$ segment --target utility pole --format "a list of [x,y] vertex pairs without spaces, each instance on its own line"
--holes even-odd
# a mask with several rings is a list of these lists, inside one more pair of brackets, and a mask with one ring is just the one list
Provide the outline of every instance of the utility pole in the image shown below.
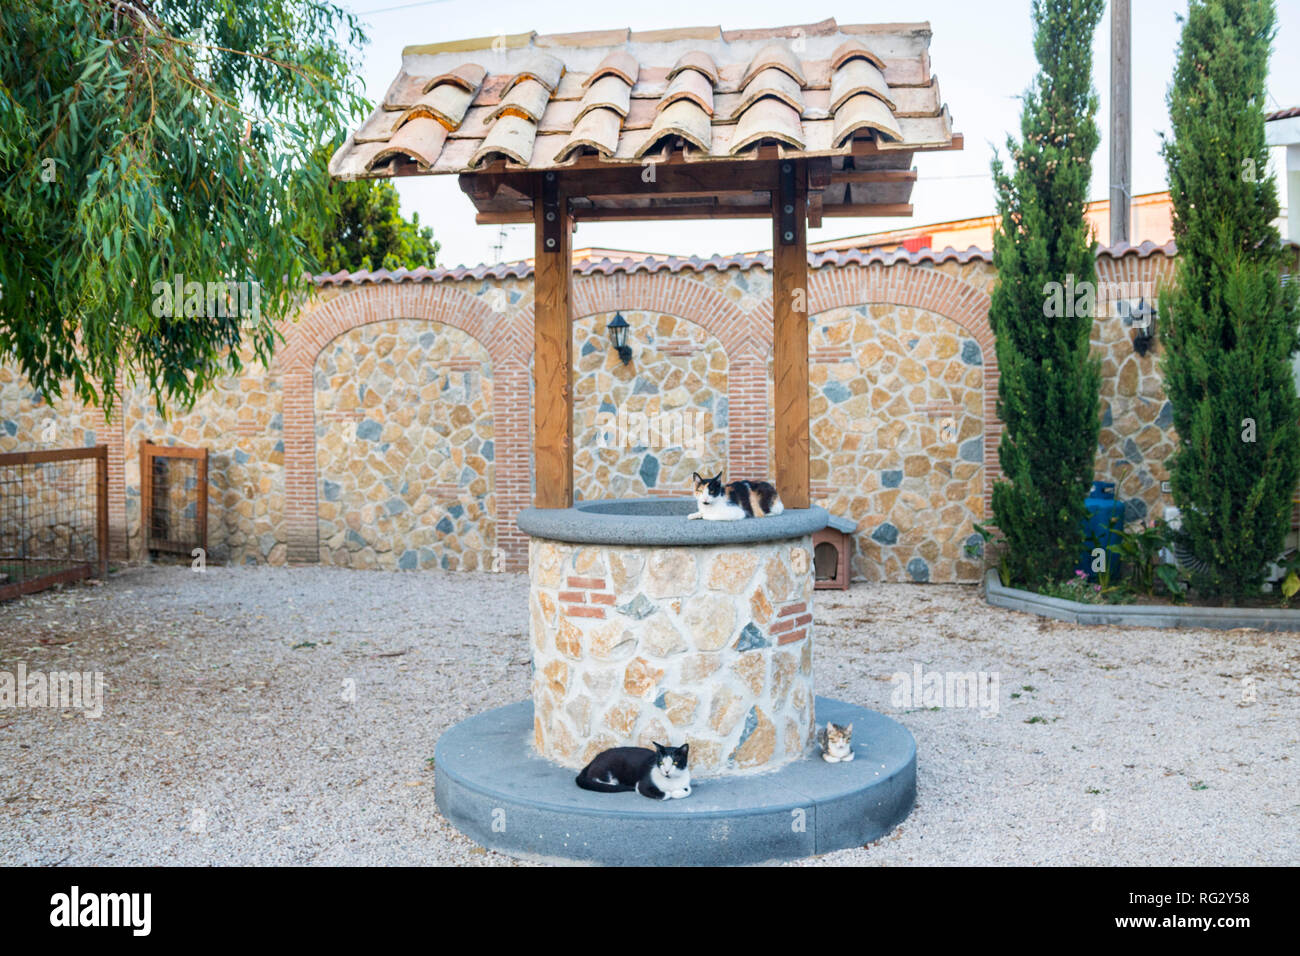
[[1110,127],[1110,181],[1109,204],[1110,242],[1111,246],[1131,242],[1130,222],[1131,214],[1131,31],[1130,0],[1111,0]]

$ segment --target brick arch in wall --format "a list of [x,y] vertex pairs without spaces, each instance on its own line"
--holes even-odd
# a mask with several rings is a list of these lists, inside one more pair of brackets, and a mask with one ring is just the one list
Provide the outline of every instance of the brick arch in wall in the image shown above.
[[[452,287],[430,283],[365,284],[314,307],[286,330],[286,347],[276,356],[275,367],[282,380],[287,549],[289,561],[312,563],[318,560],[317,488],[313,367],[322,349],[340,335],[366,324],[397,319],[430,320],[460,329],[481,344],[490,356],[495,384],[507,394],[517,383],[501,379],[517,375],[518,349],[525,338],[521,325],[531,330],[531,308],[506,317],[492,310],[484,301]],[[527,479],[527,412],[525,408],[522,433],[517,424],[518,410],[503,402],[496,428],[523,436],[525,486]],[[496,474],[519,453],[505,440],[498,445]]]
[[[364,324],[398,318],[436,321],[462,329],[488,349],[498,395],[528,395],[533,337],[532,305],[502,317],[483,301],[448,284],[425,282],[365,284],[315,307],[287,330],[287,347],[276,358],[284,389],[286,519],[290,561],[313,562],[318,559],[314,416],[313,367],[320,350],[336,336]],[[761,474],[767,469],[767,365],[772,349],[771,302],[764,300],[747,312],[700,278],[666,271],[575,276],[573,308],[574,318],[624,308],[669,313],[701,326],[721,343],[728,357],[729,432],[728,470],[737,474]],[[988,319],[989,297],[979,289],[932,268],[876,265],[864,267],[824,268],[810,272],[809,314],[840,306],[888,303],[918,307],[946,316],[971,333],[981,347],[985,369],[985,498],[999,472],[995,450],[1000,426],[996,419],[997,366]],[[531,504],[529,423],[527,402],[500,402],[495,410],[497,537],[507,570],[527,567],[527,539],[514,525],[514,515]]]
[[[656,448],[653,443],[638,452],[630,448],[638,443],[621,435],[614,449],[618,459],[608,462],[600,449],[601,437],[600,412],[608,404],[619,410],[654,403],[660,412],[691,414],[704,411],[694,403],[702,388],[729,403],[727,386],[729,364],[725,346],[696,319],[688,319],[661,308],[644,309],[627,304],[573,318],[575,375],[574,382],[574,445],[573,466],[575,495],[585,498],[653,495],[686,496],[692,470],[727,466],[730,429],[707,424],[717,414],[717,406],[711,403],[705,419],[683,419],[682,446]],[[631,364],[623,366],[609,346],[605,325],[616,311],[626,315],[630,323],[629,344],[634,348]],[[647,458],[654,458],[656,471],[649,487],[640,472],[620,472],[630,459],[639,459],[644,467]],[[638,391],[638,383],[654,382],[658,389],[652,396]],[[648,330],[653,332],[653,344],[645,344],[639,336]],[[672,393],[683,387],[688,394],[684,401]],[[712,375],[722,373],[721,389],[713,383]],[[594,345],[598,352],[584,355],[587,345]],[[671,331],[661,322],[662,318],[671,320]],[[703,423],[705,429],[697,434],[694,429]],[[673,380],[672,390],[661,387]]]
[[769,307],[767,321],[755,321],[755,313],[746,311],[704,281],[677,273],[662,271],[576,277],[574,287],[574,318],[623,309],[658,312],[682,318],[702,328],[722,345],[728,361],[728,474],[760,474],[767,469],[768,437],[766,425],[767,393],[766,359],[772,348],[772,326]]
[[[996,414],[998,371],[993,335],[989,321],[990,297],[982,290],[931,267],[875,264],[865,267],[825,268],[809,272],[808,315],[814,315],[834,308],[878,304],[891,304],[923,309],[948,318],[971,334],[980,347],[984,372],[984,440],[983,457],[985,514],[991,514],[992,483],[1001,475],[997,451],[1002,426]],[[771,304],[765,303],[753,312],[756,317],[765,316],[766,325],[771,325]]]

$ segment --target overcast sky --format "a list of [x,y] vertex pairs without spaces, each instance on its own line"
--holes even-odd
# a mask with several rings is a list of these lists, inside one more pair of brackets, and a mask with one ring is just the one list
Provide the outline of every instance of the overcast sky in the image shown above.
[[[371,39],[362,56],[366,96],[378,102],[399,68],[403,46],[532,31],[548,33],[629,27],[638,30],[718,24],[725,29],[760,28],[814,22],[833,16],[843,23],[929,20],[933,30],[931,62],[957,131],[966,134],[964,151],[915,154],[919,178],[913,193],[913,219],[825,219],[826,226],[809,232],[809,242],[874,231],[990,214],[993,204],[989,162],[994,148],[1003,148],[1008,132],[1018,129],[1019,99],[1034,73],[1029,0],[909,0],[898,3],[747,0],[744,4],[714,0],[660,0],[618,5],[581,0],[569,3],[505,0],[342,0],[342,5],[361,16]],[[1159,191],[1166,186],[1158,134],[1169,127],[1165,103],[1179,30],[1176,14],[1186,9],[1186,0],[1133,0],[1133,192]],[[770,244],[770,225],[764,220],[580,224],[573,240],[576,248],[592,246],[708,256],[764,248]],[[474,208],[460,190],[455,175],[396,179],[404,213],[417,211],[442,245],[440,265],[494,262],[500,227],[474,225]],[[1278,0],[1279,23],[1268,87],[1270,109],[1300,105],[1300,0]],[[1094,48],[1094,83],[1100,95],[1101,145],[1094,160],[1092,198],[1106,197],[1108,172],[1109,14],[1097,30]],[[532,228],[508,226],[501,259],[510,260],[532,256]]]

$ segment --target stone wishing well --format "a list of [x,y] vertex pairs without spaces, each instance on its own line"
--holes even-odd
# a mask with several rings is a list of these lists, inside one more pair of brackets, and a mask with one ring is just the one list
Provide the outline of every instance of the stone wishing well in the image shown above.
[[[690,500],[648,499],[616,502],[589,502],[564,512],[531,510],[520,515],[519,526],[530,534],[530,629],[533,651],[534,744],[540,755],[578,769],[604,749],[617,746],[651,746],[653,742],[691,743],[691,772],[703,776],[770,770],[802,757],[812,745],[814,718],[812,702],[812,532],[824,527],[828,515],[820,507],[740,522],[687,521]],[[768,540],[737,540],[767,534]]]
[[[961,148],[931,71],[929,24],[841,25],[832,20],[765,30],[614,30],[550,36],[531,34],[410,47],[384,101],[331,159],[331,173],[341,179],[456,173],[482,224],[532,222],[534,229],[532,507],[516,523],[530,538],[530,625],[534,699],[475,716],[443,732],[435,750],[437,806],[456,826],[483,844],[519,855],[610,863],[733,863],[802,856],[875,840],[908,814],[915,796],[915,741],[898,723],[854,705],[813,697],[812,534],[826,526],[827,513],[811,504],[807,230],[829,216],[909,216],[915,152]],[[761,218],[772,222],[772,327],[750,345],[761,369],[770,353],[772,386],[738,389],[737,398],[772,407],[775,474],[728,474],[726,478],[774,479],[786,508],[779,516],[727,522],[687,520],[695,504],[688,498],[578,503],[574,494],[574,317],[583,313],[573,285],[572,234],[578,221]],[[572,772],[608,746],[690,742],[692,774],[702,781],[686,800],[650,801],[635,793],[600,794],[576,788]],[[817,719],[853,722],[859,731],[853,763],[825,764],[811,749]],[[728,471],[766,469],[731,440]]]

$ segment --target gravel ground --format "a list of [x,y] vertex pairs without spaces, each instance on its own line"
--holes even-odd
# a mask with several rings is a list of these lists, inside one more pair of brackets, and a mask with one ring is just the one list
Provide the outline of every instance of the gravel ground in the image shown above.
[[[430,758],[440,731],[471,714],[528,696],[526,578],[516,574],[363,572],[321,568],[274,569],[148,567],[125,570],[101,586],[81,585],[0,605],[0,672],[103,671],[107,690],[101,719],[52,708],[0,709],[0,864],[407,864],[523,865],[475,846],[436,814]],[[1300,862],[1300,793],[1296,743],[1300,733],[1300,636],[1261,633],[1083,628],[989,608],[974,587],[859,584],[850,592],[818,592],[816,649],[818,691],[895,715],[916,736],[920,758],[917,808],[896,832],[875,844],[803,861],[798,865],[1014,864],[1295,864]],[[976,671],[998,675],[997,711],[898,701],[894,672],[912,674],[918,664],[926,674]]]

